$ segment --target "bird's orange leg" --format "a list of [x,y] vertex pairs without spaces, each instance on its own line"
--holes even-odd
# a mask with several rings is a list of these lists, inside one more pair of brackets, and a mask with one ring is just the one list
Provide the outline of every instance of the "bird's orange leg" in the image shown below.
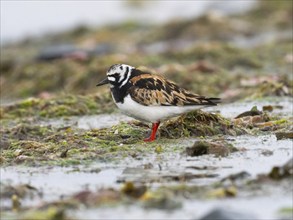
[[155,122],[157,123],[153,123],[152,126],[152,132],[149,138],[144,139],[145,142],[150,142],[154,141],[156,137],[156,133],[158,128],[160,124],[160,122]]

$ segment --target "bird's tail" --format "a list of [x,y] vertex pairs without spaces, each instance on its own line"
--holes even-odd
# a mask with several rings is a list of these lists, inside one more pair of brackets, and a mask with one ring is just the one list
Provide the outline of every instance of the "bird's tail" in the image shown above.
[[219,98],[207,98],[206,100],[212,105],[216,105],[220,103],[221,103],[221,99]]

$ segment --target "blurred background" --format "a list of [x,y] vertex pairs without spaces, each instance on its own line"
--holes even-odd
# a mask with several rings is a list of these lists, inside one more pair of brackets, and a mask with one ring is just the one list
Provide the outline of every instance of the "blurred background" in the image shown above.
[[[154,219],[194,219],[209,214],[201,219],[264,219],[292,219],[292,179],[293,169],[292,148],[293,126],[292,121],[293,55],[292,30],[293,0],[244,0],[142,1],[136,0],[114,1],[52,1],[1,0],[1,29],[0,86],[1,90],[0,123],[1,176],[0,189],[0,214],[3,219],[96,219],[98,214],[101,219],[139,218]],[[150,129],[144,124],[120,114],[114,104],[107,86],[97,88],[95,84],[106,77],[106,72],[110,66],[118,63],[125,63],[155,73],[162,74],[187,89],[205,96],[222,98],[223,104],[164,122],[159,129],[159,138],[155,143],[146,144],[142,140]]]
[[224,14],[233,14],[242,13],[250,9],[257,4],[255,0],[247,1],[226,1],[224,4],[216,0],[208,1],[204,0],[192,1],[145,1],[136,0],[132,1],[42,1],[3,1],[1,7],[1,12],[2,16],[1,23],[2,30],[1,34],[2,44],[6,42],[18,40],[30,36],[39,36],[45,33],[61,31],[72,28],[78,25],[82,25],[94,27],[110,24],[120,23],[130,20],[134,20],[143,23],[162,23],[173,19],[194,18],[204,14],[208,11],[212,10],[216,10]]
[[[1,1],[1,102],[5,103],[22,98],[34,96],[49,98],[61,93],[84,94],[103,92],[95,87],[95,83],[103,78],[108,67],[116,63],[124,63],[161,73],[196,92],[212,96],[217,95],[229,101],[250,96],[262,96],[257,89],[263,81],[274,82],[266,93],[281,94],[289,94],[292,83],[290,76],[292,72],[292,1],[260,1],[254,0],[246,1],[209,1],[205,0],[189,1],[148,1],[131,0],[127,1]],[[274,83],[282,83],[281,90],[276,88]]]

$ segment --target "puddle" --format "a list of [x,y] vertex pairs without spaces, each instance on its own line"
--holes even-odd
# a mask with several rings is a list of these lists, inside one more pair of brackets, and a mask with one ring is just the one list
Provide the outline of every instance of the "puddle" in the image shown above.
[[[197,157],[191,157],[184,154],[186,147],[192,146],[194,142],[201,138],[190,138],[171,140],[164,143],[162,153],[155,153],[156,144],[145,147],[153,147],[154,151],[144,152],[134,157],[130,156],[114,161],[94,162],[90,165],[82,166],[60,167],[45,166],[39,167],[23,167],[19,166],[0,168],[2,184],[10,184],[14,186],[18,184],[28,184],[38,189],[43,196],[21,199],[22,206],[32,206],[47,202],[59,200],[65,198],[83,190],[90,190],[95,193],[97,189],[111,187],[119,190],[125,181],[131,181],[139,183],[145,183],[151,190],[161,186],[176,186],[182,183],[193,186],[209,186],[230,175],[245,171],[250,174],[249,178],[254,179],[260,174],[268,173],[275,166],[281,166],[293,157],[293,139],[277,140],[274,134],[253,136],[249,135],[236,136],[225,136],[224,139],[240,150],[225,157],[216,157],[212,155],[205,155]],[[277,184],[274,188],[268,188],[265,193],[261,190],[255,194],[248,192],[249,195],[242,195],[241,192],[234,198],[220,200],[182,199],[182,207],[171,211],[163,210],[148,210],[138,205],[120,205],[109,208],[103,207],[98,209],[99,219],[137,219],[143,217],[147,219],[198,219],[212,209],[219,207],[255,214],[259,219],[274,218],[280,208],[293,206],[290,194],[286,193],[287,188]],[[67,119],[50,119],[43,121],[41,125],[51,125],[56,127],[73,126],[83,129],[88,129],[109,127],[123,121],[134,120],[121,114],[107,114],[78,117],[71,117]],[[232,118],[245,111],[249,110],[255,105],[261,110],[263,105],[281,105],[283,109],[276,109],[271,113],[290,117],[293,110],[292,98],[283,98],[279,100],[256,101],[220,105],[216,107],[204,109],[207,111],[220,111],[223,116]],[[69,212],[73,217],[92,219],[97,219],[97,209],[84,208]],[[11,206],[11,199],[1,199],[0,210]],[[180,182],[182,176],[184,181]]]
[[[215,208],[220,208],[238,211],[242,213],[248,213],[252,214],[258,219],[265,219],[263,220],[272,219],[276,219],[276,214],[280,208],[292,205],[292,201],[289,195],[288,197],[274,195],[272,196],[266,196],[250,198],[243,198],[225,199],[220,201],[222,202],[216,201],[209,201],[195,200],[188,202],[184,203],[183,208],[184,211],[181,213],[186,213],[186,218],[192,219],[197,219],[205,215],[211,210]],[[196,206],[196,211],[194,210]]]
[[89,129],[94,129],[110,127],[114,125],[118,124],[123,121],[124,122],[130,121],[134,119],[121,114],[110,114],[112,115],[102,114],[104,115],[90,116],[85,116],[78,119],[77,123],[77,127],[79,128],[88,130]]
[[134,120],[134,119],[122,114],[117,113],[115,114],[102,114],[96,115],[76,116],[63,118],[59,118],[47,119],[40,121],[40,124],[44,126],[50,125],[54,127],[67,127],[65,126],[76,127],[82,129],[88,130],[93,129],[98,129],[110,127],[118,124],[121,122],[125,122],[129,121]]
[[[98,188],[105,187],[112,187],[116,188],[119,186],[116,182],[117,177],[122,173],[122,169],[116,168],[104,168],[99,172],[92,172],[88,168],[78,167],[73,168],[49,167],[28,168],[26,167],[8,167],[4,168],[1,168],[1,183],[14,185],[23,184],[28,184],[38,189],[38,190],[43,195],[40,197],[35,197],[33,199],[26,199],[22,200],[22,206],[31,205],[38,205],[44,201],[48,202],[60,199],[85,189],[94,191]],[[11,203],[10,199],[3,199],[0,208],[6,207],[10,207]],[[86,172],[78,171],[80,170],[85,170]],[[95,168],[100,166],[93,165]]]
[[[131,121],[136,119],[127,116],[121,113],[116,113],[112,114],[102,114],[96,115],[76,116],[61,118],[45,119],[40,121],[40,125],[46,126],[50,125],[54,127],[64,127],[68,126],[88,130],[93,129],[97,129],[110,127],[118,124],[121,122],[126,122]],[[256,107],[261,111],[263,106],[272,105],[272,106],[277,105],[283,107],[280,109],[276,108],[269,114],[277,114],[280,116],[285,116],[292,115],[293,111],[293,107],[292,102],[293,102],[293,98],[285,97],[279,100],[270,100],[254,101],[240,102],[229,104],[222,104],[218,106],[205,108],[202,110],[209,112],[220,111],[221,115],[228,118],[234,118],[241,113],[250,110],[254,106],[258,106]]]
[[230,118],[234,118],[241,113],[247,111],[249,111],[252,107],[257,106],[257,108],[261,111],[263,106],[267,106],[269,105],[274,106],[278,105],[283,107],[280,109],[276,108],[269,114],[277,114],[280,116],[292,116],[293,110],[293,98],[289,97],[281,97],[283,98],[278,98],[271,100],[264,100],[250,101],[240,102],[229,104],[221,104],[215,107],[210,107],[203,110],[206,111],[220,111],[221,115],[224,117]]
[[[267,173],[275,166],[283,165],[287,161],[293,156],[291,139],[277,141],[275,135],[251,136],[246,135],[238,137],[227,137],[228,142],[232,142],[235,147],[245,149],[245,150],[234,153],[227,157],[219,158],[209,155],[205,155],[198,157],[188,157],[183,154],[176,152],[167,152],[163,154],[155,154],[146,155],[141,159],[137,159],[130,157],[112,164],[106,163],[97,163],[87,166],[75,166],[70,168],[60,167],[11,167],[1,168],[1,183],[22,184],[29,184],[35,187],[42,192],[42,198],[26,199],[21,203],[24,205],[40,204],[40,202],[47,202],[66,197],[80,191],[87,189],[94,191],[100,188],[105,187],[121,188],[121,182],[130,181],[145,183],[151,187],[155,188],[164,185],[174,185],[178,184],[177,176],[187,175],[185,184],[189,185],[206,186],[216,182],[229,175],[244,171],[248,172],[253,179],[259,174]],[[171,218],[167,212],[161,211],[148,212],[140,207],[136,207],[131,216],[127,215],[132,208],[119,207],[115,208],[115,215],[111,215],[113,210],[108,210],[102,207],[99,211],[101,218],[114,218],[119,216],[119,219],[128,218],[136,218],[143,216],[148,219],[154,219],[158,217],[176,219],[181,215],[187,218],[196,217],[218,204],[218,201],[198,201],[190,200],[182,202],[184,205],[180,212],[175,211]],[[240,197],[232,200],[228,200],[220,205],[234,207],[239,210],[238,202],[246,205],[247,200]],[[89,210],[77,211],[77,216],[86,216],[88,220],[94,217],[94,211]],[[183,152],[186,147],[192,145],[196,139],[186,139],[180,142]],[[280,206],[283,204],[288,206],[288,196],[279,196]],[[10,207],[10,200],[4,199],[0,208]],[[256,204],[263,198],[253,197],[249,200]],[[272,205],[270,197],[264,198],[265,204]],[[265,150],[273,151],[270,156],[261,153]],[[194,207],[202,207],[195,213],[193,213]],[[264,210],[255,212],[266,216]],[[143,167],[147,164],[151,164],[150,168],[146,169]],[[175,140],[173,144],[178,145],[179,140]],[[269,215],[271,216],[275,209],[272,209]],[[246,206],[249,211],[251,206]],[[97,172],[91,172],[91,170],[97,170]],[[277,192],[275,188],[272,192]]]
[[[287,161],[293,156],[293,152],[292,147],[293,141],[289,139],[285,140],[281,140],[277,141],[276,137],[274,135],[270,135],[258,136],[259,137],[244,135],[246,136],[240,136],[236,138],[230,137],[235,140],[232,141],[233,145],[239,149],[243,148],[243,151],[236,152],[227,157],[219,158],[212,157],[208,155],[204,155],[200,157],[188,157],[189,161],[185,163],[188,166],[196,165],[197,166],[206,166],[227,167],[231,167],[229,168],[216,170],[216,172],[219,176],[217,177],[220,179],[234,173],[234,174],[243,171],[245,171],[252,175],[252,178],[256,177],[258,174],[267,173],[270,171],[273,166],[281,165]],[[268,156],[262,152],[268,150],[272,151],[272,155]]]
[[[78,188],[85,186],[90,187],[99,187],[108,186],[113,187],[117,184],[116,181],[121,177],[131,177],[131,180],[143,180],[147,181],[147,177],[153,177],[179,175],[185,173],[189,173],[197,175],[203,175],[202,178],[193,178],[190,182],[198,185],[216,181],[229,175],[244,171],[249,173],[254,177],[260,174],[269,172],[273,166],[281,165],[290,159],[293,155],[292,144],[293,140],[287,139],[277,141],[275,135],[251,136],[246,135],[238,137],[229,137],[226,139],[241,151],[233,153],[226,157],[215,157],[212,155],[204,155],[197,157],[184,156],[184,148],[192,145],[197,139],[188,139],[179,141],[182,147],[181,152],[167,152],[158,155],[154,153],[153,154],[145,155],[141,158],[126,158],[111,164],[109,163],[94,163],[88,166],[77,166],[69,168],[63,167],[40,167],[36,168],[32,167],[9,167],[1,168],[1,177],[2,181],[10,181],[14,184],[25,183],[48,190],[51,188],[57,192],[71,193]],[[146,169],[143,167],[147,164],[151,164],[150,168]],[[97,168],[102,170],[99,172],[90,172]],[[262,152],[271,151],[270,156]],[[178,140],[173,142],[175,145],[179,144]]]
[[[241,211],[241,213],[250,213],[254,210],[252,216],[256,216],[258,220],[277,219],[277,215],[279,208],[288,206],[292,205],[292,201],[289,197],[287,198],[282,197],[278,196],[266,196],[268,197],[249,198],[249,200],[246,198],[239,198],[222,200],[220,204],[219,201],[207,200],[206,201],[200,200],[194,200],[183,203],[182,209],[176,210],[165,211],[159,210],[146,210],[141,208],[137,206],[117,207],[113,213],[113,208],[107,208],[99,209],[98,213],[96,209],[86,209],[73,212],[74,216],[81,219],[85,217],[89,220],[102,219],[141,219],[142,215],[144,219],[187,219],[198,219],[202,217],[208,213],[212,210],[216,208],[223,208],[224,210]],[[262,204],[261,208],[259,204]]]
[[[155,157],[148,157],[143,161],[130,160],[127,164],[132,164],[132,167],[141,167],[132,170],[128,170],[122,174],[119,178],[124,181],[134,181],[143,182],[147,181],[165,183],[176,183],[179,181],[174,181],[172,177],[183,176],[187,175],[186,179],[190,179],[187,183],[198,185],[205,185],[213,183],[220,180],[226,176],[244,171],[248,172],[251,176],[251,178],[255,178],[259,174],[267,173],[275,166],[281,165],[289,160],[293,155],[292,144],[293,141],[289,139],[277,141],[275,135],[254,136],[244,135],[246,136],[232,137],[228,137],[229,142],[233,144],[237,148],[241,150],[226,157],[215,157],[211,155],[205,155],[198,157],[188,157],[178,153],[165,153],[162,155]],[[187,139],[181,142],[182,147],[182,153],[186,147],[191,146],[197,139]],[[145,170],[141,168],[144,163],[151,163],[154,168]],[[271,151],[273,153],[269,156],[263,152]]]
[[104,168],[99,172],[88,172],[87,169],[79,167],[74,168],[48,167],[29,168],[25,167],[7,167],[5,168],[1,168],[1,178],[3,182],[8,181],[14,184],[18,184],[23,183],[32,185],[37,188],[44,188],[50,191],[48,195],[52,196],[55,191],[58,195],[61,192],[65,194],[73,193],[77,188],[82,187],[89,187],[93,190],[95,186],[99,187],[108,186],[114,187],[116,183],[117,176],[121,174],[122,169],[118,168]]

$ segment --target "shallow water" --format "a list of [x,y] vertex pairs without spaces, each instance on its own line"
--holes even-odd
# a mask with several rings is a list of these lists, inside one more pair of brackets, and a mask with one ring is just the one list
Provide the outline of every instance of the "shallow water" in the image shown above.
[[261,111],[263,106],[281,106],[278,108],[274,108],[272,113],[269,114],[274,114],[280,116],[292,116],[293,114],[293,98],[291,97],[276,97],[274,98],[269,98],[266,100],[253,100],[255,101],[250,100],[241,102],[237,102],[229,104],[221,104],[217,106],[213,107],[206,108],[205,111],[220,111],[221,115],[224,117],[230,118],[234,118],[239,115],[239,114],[250,110],[255,106]]
[[[62,118],[45,119],[40,121],[40,124],[45,126],[50,125],[54,127],[64,127],[68,126],[88,130],[93,129],[97,129],[110,127],[118,124],[121,122],[126,122],[134,120],[134,119],[123,114],[118,112],[119,113],[107,114],[92,115],[80,116],[74,116],[70,117]],[[293,98],[289,97],[284,97],[286,98],[268,100],[254,101],[248,101],[238,102],[230,104],[221,104],[217,106],[213,107],[204,108],[203,111],[212,112],[219,112],[224,117],[230,118],[234,118],[242,112],[249,111],[252,107],[256,106],[261,111],[263,106],[271,105],[274,106],[281,106],[281,108],[275,108],[271,114],[276,114],[280,116],[289,116],[293,114]]]
[[[211,200],[197,200],[187,201],[183,203],[182,209],[174,210],[170,211],[154,210],[148,210],[142,209],[137,206],[123,207],[119,207],[115,208],[115,212],[110,208],[99,209],[98,213],[96,209],[90,209],[73,212],[74,216],[81,218],[81,219],[85,217],[90,220],[101,219],[141,219],[142,215],[144,219],[198,219],[202,217],[208,213],[212,210],[216,208],[222,208],[226,210],[238,212],[243,213],[250,213],[251,216],[255,216],[255,219],[263,220],[274,219],[278,219],[278,212],[280,207],[284,207],[292,205],[292,201],[290,197],[285,198],[282,196],[268,195],[270,196],[266,196],[251,198],[243,198],[225,199],[220,202]],[[247,218],[242,219],[239,215],[239,219],[247,220]],[[260,208],[260,203],[262,205]]]
[[[75,166],[66,168],[58,167],[11,167],[1,168],[1,182],[14,184],[29,184],[35,187],[42,192],[42,198],[36,197],[32,200],[26,199],[21,203],[25,205],[39,204],[43,202],[53,201],[68,196],[86,189],[94,190],[104,187],[113,187],[118,189],[122,186],[118,182],[122,180],[126,181],[145,182],[152,188],[164,185],[177,185],[177,181],[163,180],[159,179],[164,176],[180,175],[184,173],[198,174],[199,178],[193,178],[185,184],[198,185],[209,185],[229,175],[244,171],[248,172],[253,180],[259,174],[267,173],[271,170],[273,166],[281,166],[293,156],[291,139],[277,141],[274,135],[253,136],[247,135],[238,137],[226,137],[229,143],[233,143],[235,147],[243,149],[241,151],[234,153],[227,157],[219,158],[209,155],[205,155],[198,157],[187,157],[183,154],[176,152],[168,152],[159,155],[155,154],[146,155],[141,159],[127,158],[123,160],[112,163],[94,163],[88,166]],[[239,196],[235,198],[225,199],[220,204],[218,200],[188,200],[182,201],[183,207],[171,213],[167,211],[149,211],[139,206],[131,206],[99,209],[99,218],[116,218],[125,219],[132,218],[134,219],[143,216],[147,219],[168,218],[174,219],[181,218],[193,218],[201,216],[214,207],[228,207],[243,212],[249,211],[261,218],[271,217],[274,216],[279,208],[291,206],[292,202],[290,195],[284,195],[284,189],[281,187],[277,189],[269,189],[269,196]],[[89,219],[93,219],[97,217],[96,210],[87,209],[78,211],[73,215]],[[192,145],[196,139],[184,139],[186,140],[174,141],[174,145],[182,145],[182,152],[184,151],[184,147]],[[1,207],[10,207],[10,200],[4,199]],[[144,164],[150,164],[154,166],[150,169],[143,169]],[[263,153],[263,152],[269,150],[273,152],[270,156]],[[200,177],[202,175],[211,175],[211,178]],[[273,202],[272,198],[279,202],[277,204]],[[271,207],[269,211],[264,207]],[[161,180],[157,182],[153,180],[157,179]],[[259,209],[253,209],[257,205]],[[154,183],[147,183],[151,180]],[[194,169],[194,167],[204,169]]]
[[40,121],[40,124],[46,126],[46,125],[50,125],[54,127],[64,127],[68,126],[72,127],[76,127],[80,129],[90,130],[91,129],[97,129],[110,127],[114,125],[116,125],[123,121],[124,122],[130,121],[134,119],[119,113],[114,113],[116,114],[101,114],[97,115],[75,116],[63,118],[59,118],[47,119]]
[[[233,136],[226,136],[222,138],[240,150],[225,157],[216,157],[212,155],[204,155],[197,157],[190,157],[185,154],[185,148],[193,145],[198,138],[188,138],[166,141],[163,152],[159,154],[154,151],[142,154],[137,157],[128,157],[113,161],[95,162],[88,165],[78,165],[67,167],[54,167],[50,166],[32,167],[13,166],[7,167],[1,167],[1,183],[14,185],[21,184],[28,184],[37,188],[41,195],[22,200],[22,206],[30,206],[57,200],[68,197],[83,190],[88,189],[94,192],[98,189],[111,187],[119,190],[122,186],[124,181],[131,181],[146,184],[151,190],[161,186],[175,186],[182,183],[175,180],[171,177],[179,177],[184,174],[192,177],[183,184],[195,186],[209,186],[232,174],[244,171],[251,175],[247,179],[255,179],[260,174],[267,174],[275,166],[281,166],[293,157],[293,139],[277,140],[274,134],[267,134],[255,136],[251,135]],[[197,219],[214,208],[219,207],[244,213],[250,213],[260,219],[278,218],[278,209],[285,207],[293,207],[290,191],[290,181],[274,186],[268,185],[265,190],[261,189],[250,191],[239,191],[235,198],[215,199],[181,199],[182,207],[173,211],[163,210],[146,209],[139,205],[120,205],[109,208],[98,208],[98,218],[103,219],[137,219],[143,217],[147,219],[156,219],[160,218],[167,219]],[[256,101],[246,101],[229,104],[224,104],[211,108],[206,108],[205,111],[219,111],[224,117],[233,118],[242,112],[250,110],[253,106],[257,106],[260,111],[264,105],[281,106],[269,114],[282,116],[287,118],[292,116],[293,109],[292,98],[273,98],[268,100]],[[77,117],[72,117],[64,119],[48,119],[41,122],[42,125],[51,125],[57,127],[71,126],[83,129],[88,129],[109,127],[122,121],[126,122],[133,119],[115,112],[115,114],[107,114]],[[68,213],[74,217],[92,219],[97,218],[97,209],[84,208]],[[0,210],[11,207],[11,199],[2,199]],[[145,169],[145,165],[150,165],[149,169]]]

